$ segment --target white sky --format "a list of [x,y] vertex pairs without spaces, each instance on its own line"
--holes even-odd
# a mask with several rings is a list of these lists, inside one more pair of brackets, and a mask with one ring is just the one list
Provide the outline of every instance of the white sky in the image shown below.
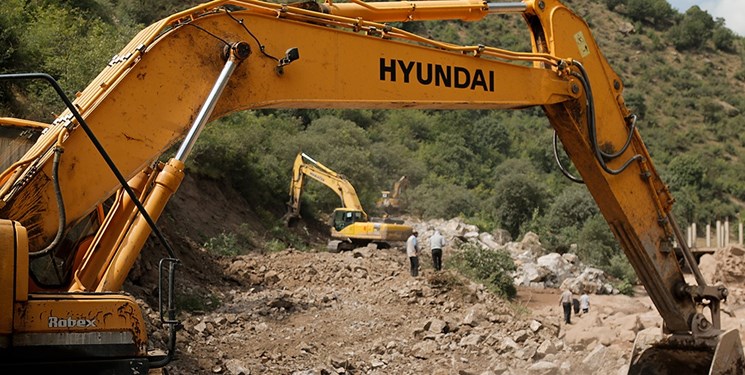
[[725,19],[725,26],[741,36],[745,36],[745,0],[667,0],[671,5],[680,12],[683,13],[692,6],[697,5],[702,9],[708,12],[714,19],[719,18]]

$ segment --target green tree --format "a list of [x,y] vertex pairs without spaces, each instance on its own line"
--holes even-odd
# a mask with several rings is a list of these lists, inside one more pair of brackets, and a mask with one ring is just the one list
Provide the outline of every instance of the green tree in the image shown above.
[[634,20],[647,22],[658,27],[669,25],[671,20],[676,13],[676,12],[666,0],[626,0],[626,11],[628,16]]
[[521,228],[531,220],[536,212],[544,211],[547,193],[533,172],[531,166],[522,161],[507,161],[497,169],[498,180],[493,189],[493,215],[500,226],[510,232],[513,238],[517,238],[521,233]]
[[699,189],[702,187],[706,177],[706,172],[705,161],[701,155],[695,154],[683,154],[673,159],[666,168],[667,173],[666,176],[668,185],[675,189],[690,186]]
[[545,224],[541,228],[540,234],[547,248],[562,253],[568,251],[570,245],[576,243],[579,235],[579,231],[583,228],[587,220],[597,215],[599,211],[595,202],[588,192],[585,186],[573,185],[563,191],[554,200],[548,209],[544,219]]
[[711,39],[712,31],[715,27],[715,23],[712,17],[705,11],[696,6],[693,6],[687,10],[682,19],[678,24],[670,28],[668,34],[675,48],[679,50],[692,50],[701,49],[707,41]]
[[577,254],[583,262],[593,265],[602,269],[606,269],[610,266],[612,258],[616,255],[621,253],[620,246],[610,230],[609,226],[602,216],[598,214],[589,219],[580,231],[577,245]]
[[[74,98],[75,92],[80,91],[104,68],[111,57],[123,47],[126,36],[121,34],[114,26],[96,18],[92,19],[85,18],[85,14],[52,4],[28,9],[30,21],[26,23],[18,41],[24,51],[24,56],[33,63],[24,65],[33,70],[49,74],[57,80],[69,98]],[[27,103],[23,117],[30,117],[42,121],[49,122],[50,118],[48,114],[54,112],[58,113],[64,106],[55,91],[45,81],[29,85],[30,95],[36,99]]]
[[114,6],[117,17],[130,23],[144,25],[150,25],[156,21],[204,2],[200,0],[160,0],[156,2],[145,0],[108,0],[115,4]]
[[282,209],[286,201],[293,160],[298,150],[295,144],[283,140],[299,138],[300,125],[296,119],[272,116],[259,116],[253,111],[237,113],[210,124],[202,133],[192,152],[189,171],[203,176],[222,181],[240,191],[248,202],[254,205],[263,205]]
[[480,200],[475,193],[475,191],[449,181],[443,178],[432,177],[422,183],[411,189],[406,193],[409,198],[409,208],[411,212],[423,218],[436,218],[469,217],[474,216],[477,211],[481,209]]
[[714,30],[712,35],[712,39],[716,48],[720,50],[725,52],[732,53],[736,51],[735,45],[735,41],[737,37],[732,31],[724,26],[724,19],[720,18],[716,18],[716,26]]
[[479,164],[476,157],[467,143],[461,136],[451,133],[440,133],[433,142],[427,143],[420,148],[420,156],[426,163],[429,168],[431,173],[444,178],[449,179],[455,183],[469,187],[473,187],[477,185],[480,178]]

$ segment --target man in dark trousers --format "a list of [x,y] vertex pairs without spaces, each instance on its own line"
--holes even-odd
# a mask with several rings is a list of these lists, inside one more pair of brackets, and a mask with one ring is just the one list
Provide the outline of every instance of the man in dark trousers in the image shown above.
[[442,267],[442,259],[443,249],[445,242],[444,238],[437,229],[435,230],[433,235],[430,238],[430,245],[432,256],[433,266],[436,271],[440,271]]
[[411,276],[418,277],[418,271],[419,265],[418,261],[419,249],[419,245],[417,239],[418,233],[415,229],[407,240],[406,249],[407,255],[410,261],[410,267]]
[[561,306],[562,304],[564,315],[564,320],[566,324],[572,324],[570,319],[572,308],[572,301],[573,297],[571,292],[568,288],[561,294],[560,301]]

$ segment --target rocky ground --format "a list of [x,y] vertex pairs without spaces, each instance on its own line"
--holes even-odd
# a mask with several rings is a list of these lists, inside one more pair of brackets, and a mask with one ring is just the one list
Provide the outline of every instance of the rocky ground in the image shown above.
[[[571,325],[562,324],[558,290],[521,288],[517,300],[506,301],[450,271],[435,273],[425,259],[422,273],[416,278],[408,275],[406,257],[401,249],[373,250],[365,248],[345,253],[284,251],[267,255],[247,255],[225,260],[225,277],[235,283],[219,293],[220,307],[208,313],[186,316],[178,336],[178,351],[175,361],[167,367],[172,374],[483,374],[625,374],[634,338],[637,332],[646,328],[660,328],[661,319],[640,287],[636,297],[617,295],[591,295],[591,313],[574,317]],[[741,321],[725,315],[727,325],[739,325]]]
[[[563,324],[558,289],[550,283],[533,281],[519,287],[517,298],[509,302],[449,269],[435,273],[425,250],[419,277],[408,274],[408,260],[400,245],[384,250],[365,248],[338,254],[327,253],[322,243],[309,252],[289,249],[273,253],[258,252],[232,257],[216,257],[195,243],[195,248],[183,254],[185,264],[180,273],[181,296],[201,303],[203,312],[193,306],[190,313],[180,313],[184,328],[178,332],[176,359],[165,368],[169,374],[294,374],[444,374],[473,375],[626,374],[634,337],[643,329],[660,330],[661,319],[641,286],[633,297],[616,294],[591,294],[590,313],[572,316],[572,325]],[[745,315],[742,278],[745,273],[744,250],[734,247],[702,259],[702,268],[709,280],[726,283],[732,294],[724,308],[723,327],[740,329]],[[152,267],[142,259],[131,274],[127,289],[153,306]],[[536,247],[536,238],[527,238],[524,243],[497,243],[517,256]],[[584,273],[583,268],[565,268],[566,257],[548,256],[556,272]],[[151,341],[161,348],[164,336],[162,328],[152,327]],[[480,239],[487,243],[498,237],[461,233],[460,238],[466,241]],[[444,229],[449,223],[416,223],[422,233],[434,226]],[[219,219],[222,214],[204,209],[198,215]],[[533,271],[525,272],[515,280],[535,279]],[[178,222],[179,212],[173,210],[165,220]],[[455,251],[450,245],[444,249],[446,260]],[[158,315],[147,309],[148,317],[156,323]],[[537,259],[533,264],[545,268]]]

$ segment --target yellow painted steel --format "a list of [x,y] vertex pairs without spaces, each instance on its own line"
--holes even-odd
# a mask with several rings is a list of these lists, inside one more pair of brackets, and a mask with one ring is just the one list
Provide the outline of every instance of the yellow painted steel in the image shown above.
[[[83,264],[75,270],[73,283],[69,289],[73,291],[93,291],[97,289],[118,251],[122,247],[137,212],[134,202],[124,191],[120,189],[110,209],[110,213],[103,221],[101,227],[91,245],[83,256]],[[148,192],[147,187],[152,185],[152,181],[158,175],[152,169],[147,168],[129,181],[129,186],[137,195],[138,199],[142,201]]]
[[[450,50],[417,44],[406,38],[385,39],[353,31],[357,20],[345,19],[351,31],[265,15],[266,8],[231,13],[234,18],[240,18],[265,46],[268,54],[279,56],[289,47],[299,47],[302,59],[285,68],[282,76],[275,74],[276,61],[259,53],[259,47],[243,27],[224,12],[209,13],[184,24],[174,17],[142,31],[118,56],[130,56],[115,60],[75,100],[83,116],[125,177],[129,178],[152,163],[159,155],[183,136],[221,69],[223,42],[202,30],[213,30],[225,41],[249,41],[254,53],[237,68],[213,114],[213,119],[238,110],[253,108],[305,107],[432,108],[511,108],[546,103],[557,103],[576,97],[571,91],[572,78],[559,75],[549,69],[537,69],[487,58],[487,51],[478,57],[464,53],[459,49]],[[117,190],[116,180],[83,132],[75,128],[64,141],[65,155],[61,163],[60,179],[66,201],[68,222],[76,222]],[[24,187],[11,191],[0,214],[22,222],[35,222],[29,234],[32,247],[37,248],[50,241],[56,231],[56,208],[51,180],[50,152],[34,149],[28,154],[41,155],[41,171],[30,177]],[[421,61],[422,69],[437,68],[481,73],[482,81],[474,88],[457,88],[433,83],[424,89],[410,73],[407,78],[400,65],[409,66]],[[48,144],[44,139],[56,136],[62,122],[41,138],[38,145]],[[388,64],[390,72],[380,79],[380,64]],[[85,179],[76,178],[84,170]]]
[[[157,218],[182,179],[184,166],[172,161],[161,172],[156,160],[186,134],[224,66],[223,52],[227,44],[247,43],[253,52],[237,66],[211,116],[213,120],[239,110],[259,108],[376,108],[511,109],[541,106],[650,296],[670,332],[686,335],[695,330],[692,322],[700,317],[697,301],[681,291],[686,284],[672,245],[679,232],[670,215],[674,199],[658,174],[623,99],[623,83],[601,53],[587,24],[557,0],[525,0],[523,16],[531,35],[532,52],[516,52],[483,45],[460,45],[428,39],[382,23],[397,20],[459,19],[476,20],[489,13],[488,4],[471,0],[367,3],[324,4],[325,13],[284,4],[233,0],[214,1],[179,13],[143,29],[75,99],[76,107],[126,179],[138,186],[152,217]],[[16,240],[31,253],[43,250],[56,237],[61,216],[57,205],[53,161],[55,148],[62,150],[58,180],[65,207],[64,229],[83,221],[121,187],[84,132],[67,111],[53,122],[30,150],[0,173],[0,221],[17,222],[28,231]],[[128,203],[122,202],[104,222],[94,240],[80,239],[92,244],[77,270],[75,283],[46,290],[118,290],[150,231]],[[19,294],[24,286],[16,284],[16,319],[23,317],[17,311],[30,308]],[[282,59],[290,47],[299,50],[299,59],[291,62]],[[155,189],[144,188],[139,178],[156,179]],[[75,298],[59,303],[71,311],[77,308]],[[620,155],[606,162],[598,151]],[[8,260],[10,248],[2,247],[0,259]],[[27,267],[20,258],[15,267]],[[146,170],[147,177],[134,177]],[[30,281],[15,281],[26,286]],[[628,168],[619,172],[628,160]]]
[[361,204],[354,187],[347,178],[301,152],[296,155],[293,167],[289,192],[288,212],[286,219],[300,217],[300,208],[302,193],[306,183],[305,178],[309,177],[323,184],[338,195],[343,207],[335,209],[332,215],[334,221],[341,215],[346,215],[350,218],[354,218],[353,222],[345,221],[343,227],[336,227],[336,223],[332,223],[331,234],[332,239],[348,240],[360,245],[364,242],[390,242],[405,241],[414,229],[410,226],[402,223],[382,222],[375,222],[371,221]]
[[147,348],[147,332],[144,320],[139,306],[134,298],[130,296],[115,294],[110,295],[102,294],[53,294],[33,295],[32,299],[22,304],[15,304],[14,315],[14,331],[16,335],[24,337],[22,342],[15,345],[39,346],[45,344],[42,340],[49,340],[48,336],[40,334],[63,334],[67,333],[88,334],[106,332],[123,332],[131,334],[121,336],[119,344],[129,344],[136,348],[140,356],[145,355]]
[[[121,244],[116,251],[111,264],[102,278],[96,291],[103,291],[120,290],[131,268],[138,256],[142,247],[152,231],[149,225],[141,216],[137,216],[128,231],[130,241]],[[153,220],[157,220],[162,213],[168,201],[177,190],[184,178],[184,164],[180,161],[171,159],[158,174],[152,189],[144,203],[145,208]]]
[[6,347],[10,344],[8,336],[13,330],[13,307],[15,302],[24,302],[28,300],[28,245],[26,241],[26,230],[19,223],[6,220],[0,220],[0,267],[0,347]]

